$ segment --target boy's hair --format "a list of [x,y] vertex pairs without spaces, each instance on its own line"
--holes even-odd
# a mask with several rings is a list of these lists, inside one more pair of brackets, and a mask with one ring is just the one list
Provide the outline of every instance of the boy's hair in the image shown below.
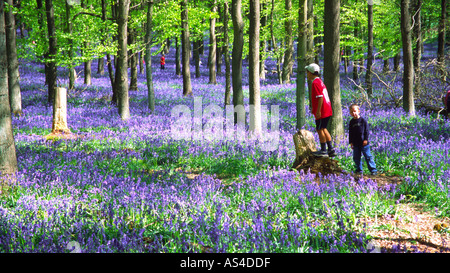
[[351,106],[350,104],[349,110],[350,110],[354,107],[356,107],[359,111],[360,107],[358,104],[352,104]]

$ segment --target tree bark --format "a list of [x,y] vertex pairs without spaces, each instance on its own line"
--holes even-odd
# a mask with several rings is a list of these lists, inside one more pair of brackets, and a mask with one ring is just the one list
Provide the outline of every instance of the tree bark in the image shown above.
[[225,65],[225,105],[230,105],[231,103],[231,71],[230,64],[229,43],[228,27],[229,17],[229,8],[228,1],[225,1],[224,4],[224,37],[224,43]]
[[[307,50],[306,63],[309,64],[314,62],[315,53],[314,40],[314,17],[313,0],[307,0]],[[311,108],[311,95],[312,82],[308,80],[308,103]]]
[[[264,54],[267,48],[266,44],[267,44],[266,40],[265,39],[261,39],[263,40],[260,40],[260,79],[265,80],[266,76],[265,75],[265,58]],[[261,15],[261,29],[263,29],[266,27],[267,23],[267,15],[263,15],[262,17]],[[261,13],[264,11],[266,6],[265,3],[261,3]]]
[[[153,1],[149,1],[147,4],[147,26],[145,40],[146,47],[145,56],[146,74],[148,94],[148,107],[151,113],[154,113],[155,109],[155,97],[153,85],[152,71],[151,52],[152,31],[153,27],[153,21],[152,17],[153,13]],[[176,43],[176,45],[178,51],[178,46]]]
[[176,75],[180,76],[181,75],[181,71],[180,56],[180,50],[179,41],[178,37],[175,37],[175,44],[176,54],[175,58],[176,66]]
[[[216,75],[216,48],[217,50],[216,37],[215,31],[216,19],[214,18],[210,18],[210,39],[208,64],[209,68],[209,83],[212,84],[217,84]],[[216,5],[215,0],[213,0],[211,9],[211,13],[216,13],[216,9],[217,9]]]
[[181,13],[182,35],[182,63],[183,85],[183,96],[187,96],[192,95],[192,91],[190,71],[190,47],[189,34],[188,13],[187,0],[181,0]]
[[299,5],[298,29],[299,31],[297,47],[297,74],[296,97],[297,122],[296,125],[298,131],[305,125],[306,120],[305,97],[305,86],[306,82],[305,77],[305,70],[307,55],[307,38],[308,40],[307,11],[308,7],[307,4],[307,0],[300,0]]
[[[137,84],[137,77],[138,71],[137,67],[138,59],[138,53],[136,52],[132,52],[132,56],[130,58],[130,83],[129,90],[134,90],[134,91],[138,89]],[[130,39],[130,45],[135,44],[136,40],[136,35],[134,31],[130,29],[129,35]]]
[[[273,27],[274,23],[274,14],[275,2],[276,1],[272,0],[271,11],[270,18],[271,16],[271,25],[270,29],[271,33],[271,40],[274,52],[277,54],[278,52],[278,47],[276,39],[275,39]],[[278,55],[278,57],[276,57],[277,61],[276,65],[277,69],[278,80],[279,84],[282,84],[282,78],[280,65],[281,61],[281,59]]]
[[446,31],[446,24],[447,18],[446,20],[447,6],[447,0],[441,0],[441,13],[439,25],[438,36],[438,41],[437,58],[439,63],[443,63],[445,55],[445,51]]
[[367,58],[366,71],[365,80],[367,93],[369,97],[372,97],[373,90],[372,83],[372,76],[373,54],[373,3],[368,2],[368,32],[367,53]]
[[292,27],[293,23],[292,19],[289,19],[290,15],[290,12],[292,8],[292,0],[285,0],[285,14],[286,18],[285,23],[285,36],[286,48],[284,60],[283,64],[282,77],[282,81],[285,85],[286,84],[290,82],[290,76],[292,72],[293,62],[293,42]]
[[333,111],[333,115],[328,126],[330,133],[335,139],[336,142],[341,141],[344,135],[344,127],[343,122],[341,101],[339,68],[340,62],[340,37],[339,33],[340,27],[340,1],[330,0],[325,0],[324,19],[324,56],[328,56],[324,60],[324,67],[323,71],[324,83],[326,85],[329,95]]
[[250,7],[249,50],[249,91],[250,113],[250,131],[256,136],[260,136],[262,131],[261,118],[261,102],[260,91],[259,66],[260,32],[260,0],[250,0]]
[[422,37],[421,30],[422,26],[421,22],[421,18],[422,0],[415,0],[414,10],[414,22],[413,31],[414,35],[413,36],[415,40],[415,47],[413,53],[414,78],[414,93],[419,94],[421,86],[420,82],[421,82],[421,69],[422,47]]
[[127,22],[128,14],[129,10],[130,0],[118,0],[118,14],[117,18],[118,30],[118,44],[117,63],[114,83],[115,83],[116,90],[118,97],[118,108],[119,114],[122,120],[128,120],[130,117],[129,105],[128,84],[127,61],[128,56],[127,51]]
[[[244,40],[243,39],[244,23],[243,21],[241,8],[242,4],[241,0],[232,0],[232,16],[234,36],[232,54],[232,77],[233,99],[233,103],[234,107],[240,105],[244,106],[244,100],[242,86],[242,53]],[[235,125],[238,120],[235,112]]]
[[[14,115],[22,116],[22,105],[21,92],[19,80],[20,79],[19,70],[19,64],[17,56],[16,37],[16,29],[14,16],[10,7],[7,12],[4,13],[5,18],[6,30],[6,47],[7,51],[8,73],[9,99],[11,110]],[[7,0],[8,5],[11,7],[13,6],[13,0]]]
[[16,173],[18,169],[15,145],[14,137],[12,127],[11,108],[10,108],[8,84],[8,70],[6,40],[5,26],[4,9],[4,1],[0,1],[0,176]]
[[[66,32],[69,37],[71,37],[72,33],[71,12],[71,7],[67,1],[66,2]],[[76,77],[76,72],[71,62],[68,69],[69,71],[69,84],[68,89],[70,90],[74,88]],[[68,53],[69,59],[72,60],[73,58],[73,40],[70,38],[68,38],[68,47],[69,45]]]
[[402,38],[403,58],[404,69],[403,76],[403,107],[406,112],[411,116],[415,116],[414,95],[413,89],[414,83],[414,72],[412,51],[411,28],[411,19],[409,10],[410,4],[410,0],[401,0],[401,34]]
[[[57,53],[57,49],[56,30],[55,25],[54,10],[52,0],[45,0],[45,4],[47,19],[47,25],[49,45],[49,55],[48,57],[53,59],[56,58]],[[57,83],[57,70],[56,61],[55,60],[48,62],[48,83],[47,81],[48,87],[48,102],[53,104]]]

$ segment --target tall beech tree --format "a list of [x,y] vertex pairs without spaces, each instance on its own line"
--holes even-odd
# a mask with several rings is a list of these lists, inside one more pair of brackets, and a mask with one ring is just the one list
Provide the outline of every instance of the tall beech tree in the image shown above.
[[145,43],[146,47],[145,48],[145,56],[146,74],[148,94],[148,107],[151,113],[154,113],[155,109],[155,97],[153,85],[152,67],[151,56],[152,41],[153,21],[153,1],[147,1],[147,20],[146,24],[147,26],[146,30]]
[[50,60],[46,62],[48,62],[48,75],[47,79],[48,89],[48,102],[53,103],[55,95],[57,84],[57,67],[56,63],[57,47],[57,42],[55,22],[54,9],[52,0],[45,0],[45,5],[47,21],[48,40],[49,46],[49,56]]
[[293,21],[290,14],[292,7],[292,0],[285,0],[285,23],[284,21],[285,27],[285,47],[286,47],[283,65],[282,76],[282,82],[286,84],[290,82],[290,76],[292,72],[293,62],[293,53],[294,49],[293,44]]
[[192,89],[190,71],[190,43],[189,34],[188,11],[188,6],[187,0],[183,0],[180,2],[181,8],[181,15],[182,37],[182,65],[183,87],[183,96],[188,96],[192,95]]
[[368,1],[367,10],[368,25],[367,27],[368,31],[367,52],[367,57],[366,70],[365,81],[367,93],[369,97],[371,97],[373,92],[372,80],[372,76],[373,56],[373,41],[374,37],[373,36],[373,1]]
[[335,137],[335,141],[339,142],[344,137],[344,127],[343,122],[341,101],[339,68],[340,62],[340,1],[330,0],[325,0],[324,17],[324,56],[327,56],[324,59],[323,74],[324,84],[326,85],[329,95],[333,111],[333,115],[328,126],[331,135]]
[[[242,16],[242,0],[232,0],[232,17],[234,38],[233,42],[232,57],[232,77],[233,99],[233,103],[234,107],[240,105],[244,106],[244,99],[242,87],[242,55],[244,43],[244,22]],[[237,116],[235,113],[235,125],[237,122]]]
[[217,1],[213,0],[211,4],[211,8],[210,29],[210,35],[209,56],[208,60],[209,74],[209,83],[212,84],[217,84],[216,75],[216,62],[217,58],[216,53],[217,55],[216,49],[217,51],[216,35],[215,31],[216,25],[216,21],[215,16],[214,18],[217,9],[216,2]]
[[127,51],[127,33],[128,17],[130,2],[130,0],[118,0],[118,15],[117,13],[118,34],[117,36],[118,44],[117,63],[114,82],[116,91],[118,96],[118,109],[120,116],[122,120],[128,120],[130,117],[129,103],[128,84],[127,60],[128,56]]
[[7,53],[4,10],[4,1],[0,1],[0,175],[11,174],[15,173],[18,169],[15,145],[14,137],[12,127],[11,109],[8,97],[9,97],[8,82],[8,70]]
[[308,10],[307,0],[300,0],[299,5],[298,30],[297,57],[297,71],[296,94],[296,108],[297,114],[296,118],[297,120],[296,127],[299,131],[305,124],[306,120],[305,97],[305,86],[306,82],[305,77],[305,69],[307,57],[307,47],[308,31],[307,18]]
[[[441,12],[438,30],[438,41],[437,56],[437,60],[439,64],[443,65],[444,60],[445,56],[446,31],[447,17],[447,0],[441,0]],[[442,72],[445,70],[441,68]]]
[[415,116],[414,93],[414,69],[413,62],[412,45],[411,32],[412,30],[411,25],[410,4],[410,0],[401,0],[401,34],[402,38],[403,58],[403,63],[404,67],[403,74],[403,107],[406,112],[411,116]]
[[8,78],[9,98],[11,110],[14,115],[22,115],[22,103],[20,86],[19,79],[19,64],[17,55],[16,42],[16,30],[15,19],[12,11],[13,7],[13,0],[7,0],[7,8],[5,12],[6,37],[6,41],[8,69]]
[[261,116],[261,105],[260,86],[259,69],[260,30],[260,4],[259,0],[250,0],[250,8],[249,45],[249,91],[250,113],[250,131],[256,136],[260,136],[262,131]]
[[224,3],[223,10],[224,32],[224,44],[225,66],[225,99],[224,104],[226,105],[230,105],[231,103],[231,71],[230,64],[229,43],[229,35],[228,31],[229,15],[229,7],[228,0],[225,0]]

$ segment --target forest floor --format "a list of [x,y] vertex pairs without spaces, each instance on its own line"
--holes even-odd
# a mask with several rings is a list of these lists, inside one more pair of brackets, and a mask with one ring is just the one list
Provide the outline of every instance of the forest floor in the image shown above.
[[[375,252],[397,252],[393,249],[400,245],[405,252],[429,252],[434,253],[439,252],[446,253],[450,253],[450,219],[449,217],[439,218],[431,211],[426,209],[425,205],[416,202],[398,203],[394,216],[388,215],[382,215],[378,217],[372,218],[359,219],[361,226],[365,226],[366,234],[372,237],[372,245],[375,246]],[[385,186],[391,184],[399,185],[403,181],[403,177],[399,176],[389,176],[382,174],[377,175],[363,175],[364,179],[372,179],[376,181],[379,186]]]

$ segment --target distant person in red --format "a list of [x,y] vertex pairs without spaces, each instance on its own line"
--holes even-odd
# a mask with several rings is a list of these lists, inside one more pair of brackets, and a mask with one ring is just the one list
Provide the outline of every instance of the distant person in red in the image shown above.
[[164,70],[165,68],[165,56],[163,53],[162,56],[160,60],[161,70]]
[[326,87],[322,81],[319,76],[320,68],[316,63],[312,63],[305,67],[307,74],[307,79],[312,82],[311,95],[312,113],[315,117],[316,126],[316,130],[318,134],[320,142],[321,150],[313,153],[316,156],[323,157],[327,156],[332,157],[336,156],[336,153],[332,145],[332,139],[330,134],[327,129],[327,125],[332,115],[332,110],[331,103]]

